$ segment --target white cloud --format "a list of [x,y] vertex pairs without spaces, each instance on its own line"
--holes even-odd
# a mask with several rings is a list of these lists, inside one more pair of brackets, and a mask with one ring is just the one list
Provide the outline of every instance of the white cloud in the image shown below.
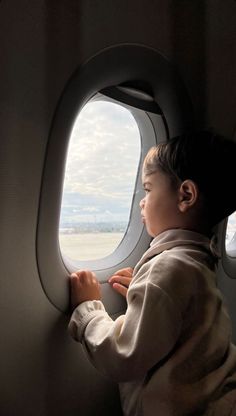
[[[108,201],[116,200],[120,206],[130,205],[132,198],[139,160],[140,152],[140,138],[137,124],[132,115],[128,110],[118,105],[111,103],[98,101],[87,104],[84,108],[77,119],[73,128],[69,147],[65,178],[65,192],[70,193],[78,193],[85,195],[104,197]],[[91,206],[89,211],[96,210],[95,206]],[[108,202],[107,210],[110,210]]]

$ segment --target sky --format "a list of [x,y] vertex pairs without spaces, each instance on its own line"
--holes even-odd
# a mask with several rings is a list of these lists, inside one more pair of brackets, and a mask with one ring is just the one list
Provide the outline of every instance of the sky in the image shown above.
[[102,222],[128,221],[130,209],[140,155],[140,136],[137,124],[132,114],[126,108],[114,103],[103,101],[94,101],[87,104],[77,117],[72,130],[68,151],[61,211],[61,223]]

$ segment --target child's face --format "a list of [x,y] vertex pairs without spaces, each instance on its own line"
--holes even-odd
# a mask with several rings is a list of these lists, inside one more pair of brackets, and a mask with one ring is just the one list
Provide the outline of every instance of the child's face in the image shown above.
[[176,228],[178,225],[178,217],[179,213],[178,206],[178,189],[175,189],[171,183],[170,178],[166,174],[161,171],[154,172],[154,174],[143,176],[143,185],[146,195],[140,202],[141,213],[142,219],[150,236],[154,237],[167,229]]

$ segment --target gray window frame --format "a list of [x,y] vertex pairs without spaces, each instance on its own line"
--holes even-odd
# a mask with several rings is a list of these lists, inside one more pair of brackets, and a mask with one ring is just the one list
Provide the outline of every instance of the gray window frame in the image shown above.
[[[182,132],[193,124],[193,115],[191,103],[184,85],[175,68],[162,55],[152,48],[139,45],[122,44],[110,47],[98,53],[82,65],[75,73],[67,84],[57,107],[49,135],[41,186],[41,190],[38,213],[36,252],[38,268],[42,286],[50,302],[61,311],[67,311],[69,304],[69,291],[68,274],[76,266],[68,263],[61,255],[58,238],[58,233],[65,164],[68,143],[75,118],[82,107],[100,91],[110,87],[122,85],[126,82],[132,80],[132,85],[138,80],[149,86],[153,99],[160,111],[159,115],[132,110],[138,124],[142,139],[142,159],[149,146],[154,144],[152,139],[150,143],[147,138],[152,136],[148,124],[153,126],[155,135],[158,139],[160,129],[164,130],[167,139]],[[140,228],[138,201],[141,190],[140,169],[139,170],[130,221],[125,238],[114,253],[117,259],[114,267],[112,256],[107,269],[107,260],[101,261],[97,271],[98,278],[103,282],[107,274],[119,266],[125,267],[134,265],[148,245],[150,240],[143,227]],[[127,258],[127,249],[131,252]],[[86,262],[86,267],[91,266]]]

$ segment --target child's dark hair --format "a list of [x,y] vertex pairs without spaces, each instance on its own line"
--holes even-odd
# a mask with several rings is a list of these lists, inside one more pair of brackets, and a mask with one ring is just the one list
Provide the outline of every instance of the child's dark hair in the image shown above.
[[145,159],[143,169],[144,175],[148,175],[153,173],[159,169],[169,175],[173,184],[177,186],[181,182],[187,179],[193,180],[197,185],[204,199],[204,203],[210,226],[213,226],[222,220],[236,210],[236,188],[232,185],[235,174],[236,154],[236,143],[221,136],[216,134],[210,130],[190,132],[174,138],[166,142],[160,143],[157,147],[150,149]]

